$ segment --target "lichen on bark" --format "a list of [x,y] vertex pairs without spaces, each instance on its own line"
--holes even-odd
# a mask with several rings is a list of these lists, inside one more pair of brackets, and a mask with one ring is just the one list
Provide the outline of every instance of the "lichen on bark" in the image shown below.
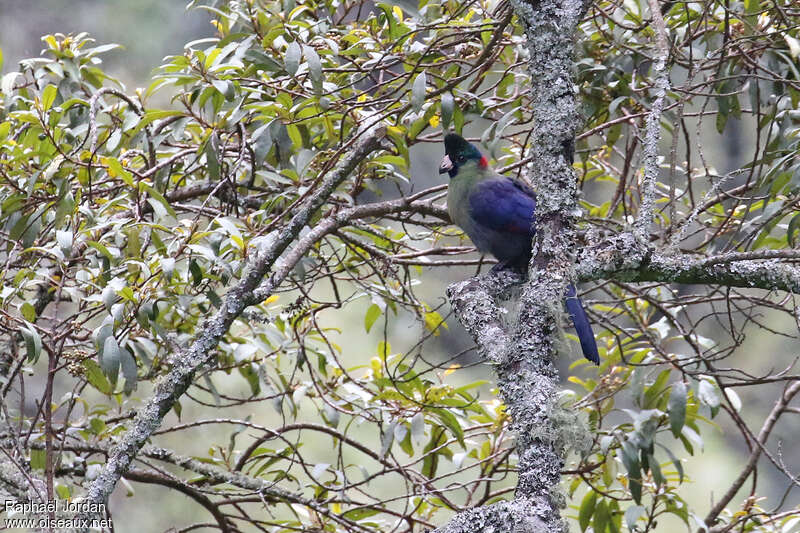
[[503,321],[497,301],[498,281],[492,281],[492,274],[457,284],[448,291],[456,315],[475,340],[487,360],[495,364],[499,394],[505,405],[515,431],[519,478],[514,500],[464,512],[437,532],[473,531],[556,532],[566,529],[558,508],[564,503],[557,490],[565,451],[565,427],[574,433],[579,426],[573,417],[555,416],[563,411],[556,405],[559,377],[553,361],[556,355],[556,335],[565,289],[573,269],[574,230],[573,223],[577,208],[577,180],[572,167],[575,133],[579,126],[575,87],[572,79],[574,35],[585,5],[577,0],[546,0],[539,2],[511,1],[512,5],[525,31],[534,125],[528,156],[532,162],[526,167],[527,177],[537,189],[537,232],[533,247],[534,252],[527,280],[522,289],[516,319],[510,322]]

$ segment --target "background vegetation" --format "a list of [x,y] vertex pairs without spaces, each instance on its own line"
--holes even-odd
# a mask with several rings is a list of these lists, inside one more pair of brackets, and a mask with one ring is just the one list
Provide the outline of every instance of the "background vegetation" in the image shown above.
[[[120,11],[135,4],[106,4],[106,17],[48,4],[48,13],[62,13],[43,42],[30,45],[13,36],[39,5],[4,3],[0,43],[5,57],[0,105],[0,333],[2,490],[17,498],[83,496],[143,406],[164,392],[181,369],[196,364],[162,403],[166,416],[115,491],[110,507],[117,531],[204,527],[232,530],[420,531],[445,524],[455,512],[513,498],[517,458],[508,416],[495,394],[495,377],[451,315],[444,286],[486,269],[491,258],[479,258],[447,218],[436,168],[443,130],[455,129],[477,142],[499,171],[525,179],[531,129],[528,53],[522,28],[509,3],[422,2],[418,3],[219,1],[172,20],[162,3],[137,3],[138,20]],[[720,285],[634,282],[613,274],[585,286],[603,358],[597,369],[582,361],[568,336],[562,339],[563,406],[582,416],[559,421],[571,446],[560,492],[573,529],[607,531],[716,527],[789,532],[798,528],[796,399],[797,315],[791,293],[728,286],[720,273]],[[670,88],[663,99],[654,222],[646,231],[659,252],[705,259],[704,269],[755,260],[778,272],[796,262],[798,166],[800,12],[791,2],[663,2]],[[646,122],[658,97],[658,29],[646,1],[593,2],[577,30],[575,78],[585,123],[577,140],[574,166],[581,188],[580,244],[587,247],[631,228],[645,193]],[[159,43],[170,42],[139,63],[137,47]],[[214,37],[180,48],[184,41],[207,36],[205,20],[213,20]]]

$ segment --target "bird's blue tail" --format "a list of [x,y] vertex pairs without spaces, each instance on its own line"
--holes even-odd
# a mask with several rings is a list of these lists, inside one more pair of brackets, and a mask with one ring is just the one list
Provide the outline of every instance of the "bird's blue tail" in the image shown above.
[[582,302],[578,296],[574,284],[570,283],[567,288],[566,299],[565,301],[567,310],[571,318],[581,345],[584,357],[595,364],[599,364],[599,354],[593,331],[590,324],[589,319],[583,306]]

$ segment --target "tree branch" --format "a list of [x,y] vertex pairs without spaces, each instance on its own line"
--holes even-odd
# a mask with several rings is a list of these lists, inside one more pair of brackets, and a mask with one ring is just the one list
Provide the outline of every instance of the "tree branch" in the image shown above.
[[760,431],[756,440],[756,445],[753,449],[747,462],[742,471],[723,496],[716,503],[704,519],[704,523],[709,527],[713,525],[719,515],[735,496],[755,468],[762,451],[771,432],[778,420],[794,397],[800,392],[800,382],[793,382],[784,392],[771,410]]
[[648,0],[656,36],[657,56],[654,64],[655,80],[655,98],[646,120],[644,146],[644,164],[641,203],[638,215],[634,225],[634,234],[639,240],[646,241],[648,233],[648,228],[653,219],[657,178],[659,173],[658,150],[661,134],[661,118],[666,94],[669,89],[669,77],[666,65],[669,52],[666,33],[666,27],[657,0]]
[[712,257],[694,256],[686,254],[660,254],[651,246],[636,240],[632,233],[623,233],[594,246],[582,250],[576,269],[577,278],[582,281],[609,279],[631,282],[653,282],[712,285],[785,291],[800,294],[800,268],[781,261],[782,257],[795,257],[794,251],[783,251],[735,252]]

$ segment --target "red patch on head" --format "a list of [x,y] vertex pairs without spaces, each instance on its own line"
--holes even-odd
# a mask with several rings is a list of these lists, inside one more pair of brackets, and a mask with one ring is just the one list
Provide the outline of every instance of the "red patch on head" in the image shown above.
[[486,168],[488,165],[488,161],[486,157],[484,156],[482,156],[479,162],[479,166],[482,168]]

